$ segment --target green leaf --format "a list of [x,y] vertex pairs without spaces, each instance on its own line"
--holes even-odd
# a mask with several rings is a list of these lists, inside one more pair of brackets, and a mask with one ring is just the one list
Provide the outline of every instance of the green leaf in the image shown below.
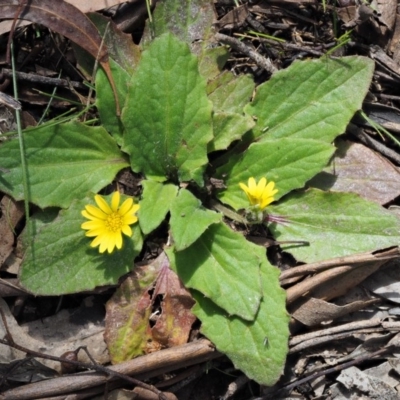
[[272,386],[282,374],[288,349],[288,341],[289,331],[288,327],[289,317],[285,309],[285,303],[286,299],[285,292],[279,285],[279,270],[271,266],[266,259],[264,249],[259,248],[257,253],[264,258],[261,267],[261,277],[263,296],[259,310],[253,321],[246,321],[236,316],[230,316],[211,301],[198,292],[193,293],[197,303],[192,310],[202,323],[201,330],[215,345],[219,351],[227,355],[238,369],[242,370],[248,377],[263,385]]
[[222,218],[222,214],[221,214],[208,210],[201,205],[201,202],[192,193],[185,189],[181,189],[171,207],[171,215],[170,224],[176,251],[180,251],[188,247],[196,241],[211,224],[221,222]]
[[[51,206],[68,207],[74,199],[83,199],[89,191],[97,192],[111,182],[119,170],[129,165],[111,137],[102,127],[89,127],[77,122],[70,122],[57,125],[45,125],[38,128],[30,129],[23,132],[30,194],[29,200],[42,208]],[[2,162],[2,167],[11,171],[4,173],[0,172],[0,190],[11,195],[17,200],[22,200],[24,196],[22,180],[22,169],[20,159],[19,139],[14,139],[4,143],[0,147],[0,158]]]
[[[96,107],[97,107],[102,125],[107,131],[111,133],[118,143],[118,144],[122,144],[123,127],[120,120],[116,114],[116,107],[114,95],[109,81],[103,69],[98,69],[96,76]],[[127,95],[128,88],[127,83],[130,79],[130,75],[120,66],[111,59],[110,60],[110,66],[116,87],[120,105],[123,104]]]
[[213,121],[214,139],[209,143],[208,148],[209,152],[226,149],[232,142],[241,138],[243,134],[250,130],[254,125],[253,119],[247,116],[244,116],[237,114],[222,112],[213,113]]
[[178,187],[172,184],[164,184],[153,181],[145,180],[141,182],[143,189],[143,198],[140,203],[140,208],[138,214],[140,226],[144,234],[148,234],[158,227],[165,218],[178,192]]
[[279,192],[273,197],[277,200],[294,189],[303,187],[307,181],[320,171],[327,164],[335,149],[332,145],[317,140],[292,138],[283,138],[274,140],[266,140],[261,143],[252,144],[244,154],[232,157],[228,163],[217,170],[217,177],[224,179],[227,189],[218,195],[221,200],[236,209],[247,208],[249,205],[247,197],[239,185],[240,181],[247,185],[248,178],[253,177],[258,181],[264,176],[269,181],[274,181]]
[[130,271],[133,267],[134,258],[140,253],[142,246],[142,235],[137,225],[133,225],[133,237],[124,236],[122,250],[116,250],[112,253],[100,254],[97,248],[90,248],[91,238],[86,237],[81,225],[85,220],[80,213],[87,204],[95,204],[93,198],[87,199],[74,202],[69,209],[61,211],[58,217],[52,222],[46,224],[39,229],[35,218],[31,218],[35,233],[32,244],[26,250],[20,277],[20,284],[35,295],[58,295],[70,293],[76,293],[87,290],[93,290],[96,286],[116,284],[121,276]]
[[328,193],[317,190],[310,190],[306,192],[290,194],[278,204],[268,208],[269,214],[283,216],[287,222],[277,224],[272,222],[269,227],[274,236],[279,241],[302,240],[310,242],[308,246],[282,244],[280,248],[293,254],[296,259],[308,263],[362,252],[371,251],[399,244],[400,240],[400,219],[390,212],[375,203],[365,200],[354,194],[346,193]]
[[[125,34],[120,30],[104,16],[97,13],[91,13],[90,18],[99,30],[107,47],[110,56],[109,61],[111,70],[119,100],[120,107],[123,107],[128,90],[128,83],[133,72],[139,62],[141,53],[139,46],[133,43],[130,35]],[[96,104],[100,117],[102,125],[108,132],[110,132],[120,145],[122,144],[123,127],[119,118],[116,114],[116,107],[114,94],[109,81],[103,69],[99,68],[96,75]]]
[[258,309],[261,295],[259,267],[261,260],[255,251],[256,246],[245,239],[241,234],[233,232],[223,223],[210,225],[200,238],[188,248],[182,251],[176,252],[171,248],[167,252],[172,268],[178,275],[186,287],[198,290],[231,315],[237,315],[246,320],[252,321]]
[[341,58],[337,60],[318,59],[302,61],[296,61],[288,68],[273,75],[269,81],[259,86],[253,102],[245,107],[245,112],[257,118],[257,125],[253,131],[256,138],[263,135],[263,131],[268,128],[265,138],[278,138],[285,137],[318,139],[330,143],[337,136],[345,131],[346,126],[355,112],[361,108],[362,102],[368,90],[371,81],[374,68],[374,62],[368,58],[357,56]]
[[147,51],[143,52],[141,62],[132,78],[130,90],[122,115],[122,120],[126,130],[124,141],[124,150],[130,154],[132,170],[142,172],[149,178],[163,182],[168,176],[183,181],[194,179],[197,183],[202,184],[202,174],[207,162],[207,144],[212,138],[211,104],[206,97],[204,79],[199,75],[196,57],[191,54],[187,45],[179,41],[170,34],[165,34],[153,42]]
[[208,88],[209,98],[213,103],[215,110],[225,112],[242,114],[244,106],[249,102],[253,94],[255,86],[253,79],[247,75],[242,75],[237,77],[230,72],[226,72],[220,75],[213,81],[208,83]]

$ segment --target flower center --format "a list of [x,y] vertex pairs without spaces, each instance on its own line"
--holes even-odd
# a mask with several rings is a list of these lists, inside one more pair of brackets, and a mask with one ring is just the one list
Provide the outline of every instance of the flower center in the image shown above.
[[118,212],[114,212],[108,216],[105,222],[106,228],[110,231],[115,232],[122,229],[122,219]]

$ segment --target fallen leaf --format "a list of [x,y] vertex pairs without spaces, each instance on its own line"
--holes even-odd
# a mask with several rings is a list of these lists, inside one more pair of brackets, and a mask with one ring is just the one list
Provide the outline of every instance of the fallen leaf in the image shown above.
[[[71,4],[77,8],[82,12],[85,13],[97,11],[106,8],[112,7],[112,6],[126,2],[126,0],[91,0],[90,2],[86,1],[76,0],[64,0],[68,3]],[[6,20],[1,22],[0,23],[0,35],[9,32],[11,28],[13,20]],[[18,20],[17,27],[25,26],[30,24],[31,22],[26,21],[22,20]]]
[[342,306],[336,305],[320,299],[314,298],[310,298],[308,299],[302,299],[302,303],[292,314],[293,318],[299,321],[306,326],[315,326],[319,325],[323,322],[334,320],[348,314],[365,308],[371,304],[375,303],[375,299],[364,301],[355,301],[349,304]]
[[174,271],[169,268],[169,263],[164,263],[160,272],[155,290],[153,296],[162,295],[163,299],[161,302],[161,314],[158,318],[156,324],[151,329],[153,340],[158,342],[163,347],[171,347],[187,343],[192,325],[196,319],[191,310],[195,302],[190,293],[184,286]]
[[147,265],[137,266],[130,276],[126,279],[106,305],[106,325],[105,340],[108,346],[113,364],[128,360],[145,353],[153,352],[165,347],[170,347],[187,343],[191,327],[196,318],[190,311],[194,301],[177,276],[169,267],[169,261],[165,253],[161,253],[159,257]]
[[0,227],[0,266],[2,266],[4,262],[9,256],[13,250],[14,242],[14,229],[16,225],[24,215],[24,208],[22,202],[17,202],[7,195],[4,195],[1,201],[0,208],[1,208]]
[[3,18],[12,19],[16,17],[27,19],[31,21],[45,26],[54,31],[59,33],[78,44],[96,59],[97,59],[106,73],[112,87],[116,101],[117,114],[119,114],[119,102],[116,93],[115,86],[108,61],[108,52],[97,29],[87,16],[74,6],[64,1],[40,0],[31,0],[25,4],[20,8],[20,0],[0,0],[0,14]]
[[324,190],[328,190],[340,192],[351,192],[356,193],[364,198],[375,202],[382,205],[391,201],[400,195],[400,171],[386,159],[372,150],[361,144],[344,141],[337,142],[338,149],[328,167],[322,172],[316,175],[309,183],[310,186]]

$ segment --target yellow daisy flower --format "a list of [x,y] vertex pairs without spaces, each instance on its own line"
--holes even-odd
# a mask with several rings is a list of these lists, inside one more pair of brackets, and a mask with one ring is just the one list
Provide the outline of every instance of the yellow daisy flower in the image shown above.
[[94,247],[99,246],[99,252],[103,254],[106,250],[110,253],[116,248],[121,250],[122,244],[122,233],[128,236],[132,236],[132,230],[130,226],[139,220],[135,214],[139,209],[139,205],[134,203],[133,199],[129,198],[123,202],[119,207],[120,199],[120,193],[117,191],[113,193],[110,206],[103,197],[99,195],[95,195],[95,200],[98,206],[86,205],[81,214],[90,221],[82,223],[81,228],[88,231],[84,234],[88,237],[96,237],[89,246]]
[[267,179],[263,177],[257,184],[254,178],[252,176],[248,181],[248,187],[243,183],[239,183],[240,187],[246,194],[251,205],[256,206],[261,210],[265,208],[274,201],[274,195],[279,191],[273,187],[275,187],[275,182],[271,181],[267,184]]

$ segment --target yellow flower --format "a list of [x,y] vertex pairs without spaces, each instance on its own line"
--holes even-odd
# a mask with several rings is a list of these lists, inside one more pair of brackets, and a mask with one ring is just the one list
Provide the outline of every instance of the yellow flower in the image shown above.
[[275,188],[274,190],[275,184],[272,180],[267,184],[267,178],[261,178],[257,185],[255,180],[252,176],[248,181],[248,187],[243,183],[239,184],[241,188],[246,194],[251,205],[256,206],[261,210],[262,210],[275,200],[273,196],[279,191]]
[[135,214],[139,209],[139,205],[134,203],[132,198],[125,200],[120,207],[120,193],[117,191],[113,193],[111,200],[111,207],[101,195],[95,195],[95,200],[98,206],[86,205],[81,215],[90,220],[82,223],[81,228],[87,230],[86,237],[96,237],[89,246],[94,247],[100,246],[98,251],[103,254],[106,250],[110,253],[116,248],[121,250],[122,244],[122,233],[128,236],[132,236],[132,230],[130,226],[139,220]]

